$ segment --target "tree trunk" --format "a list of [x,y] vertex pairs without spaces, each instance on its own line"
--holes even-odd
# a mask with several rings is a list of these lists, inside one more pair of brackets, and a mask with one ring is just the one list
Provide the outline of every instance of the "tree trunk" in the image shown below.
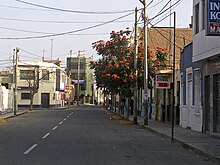
[[31,92],[31,94],[30,98],[31,96],[30,101],[30,109],[28,110],[32,111],[33,109],[33,94]]
[[130,98],[126,98],[125,106],[126,112],[126,114],[125,119],[128,120],[129,120],[130,108],[129,104],[130,106]]

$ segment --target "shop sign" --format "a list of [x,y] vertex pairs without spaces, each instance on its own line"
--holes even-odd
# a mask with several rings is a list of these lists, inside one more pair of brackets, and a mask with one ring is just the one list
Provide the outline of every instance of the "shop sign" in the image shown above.
[[206,35],[219,36],[220,34],[220,0],[207,0],[207,22]]
[[159,89],[170,89],[170,84],[169,75],[156,75],[156,88]]

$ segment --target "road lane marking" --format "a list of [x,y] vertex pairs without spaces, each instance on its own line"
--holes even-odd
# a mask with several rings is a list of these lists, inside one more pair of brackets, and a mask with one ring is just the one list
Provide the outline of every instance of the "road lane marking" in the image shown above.
[[67,118],[64,118],[64,122],[66,119]]
[[58,126],[56,126],[51,130],[54,130],[58,128]]
[[62,120],[59,124],[61,125],[63,122]]
[[32,151],[36,146],[37,148],[37,144],[34,144],[34,145],[29,148],[29,149],[24,152],[25,156],[26,155]]
[[51,134],[49,133],[45,134],[42,138],[44,139]]
[[66,117],[69,118],[69,116]]

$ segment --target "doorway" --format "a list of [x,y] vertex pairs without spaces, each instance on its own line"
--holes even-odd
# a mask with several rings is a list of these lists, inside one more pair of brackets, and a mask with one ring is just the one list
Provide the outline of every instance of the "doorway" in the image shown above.
[[49,108],[50,106],[50,94],[48,93],[41,93],[41,108]]

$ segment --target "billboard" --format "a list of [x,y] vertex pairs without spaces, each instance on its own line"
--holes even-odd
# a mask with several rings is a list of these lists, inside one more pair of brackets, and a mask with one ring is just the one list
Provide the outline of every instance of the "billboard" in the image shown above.
[[215,36],[215,35],[219,36],[220,34],[220,0],[207,0],[207,22],[206,35],[210,35]]

